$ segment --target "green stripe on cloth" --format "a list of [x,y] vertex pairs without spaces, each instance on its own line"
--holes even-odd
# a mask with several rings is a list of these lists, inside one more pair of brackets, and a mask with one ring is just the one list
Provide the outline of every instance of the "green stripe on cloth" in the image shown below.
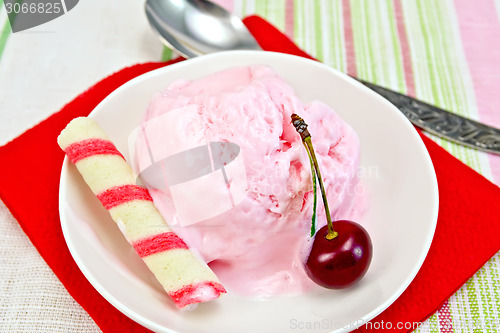
[[466,287],[470,312],[469,321],[467,326],[474,329],[473,330],[474,333],[481,333],[482,330],[477,329],[477,324],[481,322],[479,311],[478,298],[478,291],[475,284],[475,276],[466,283]]
[[[489,315],[490,317],[491,303],[491,298],[489,293],[488,286],[486,280],[485,268],[484,267],[476,274],[477,282],[477,287],[479,291],[478,296],[479,294],[479,300],[481,304],[480,309],[483,308],[480,312],[481,316],[479,324],[485,325],[484,326],[482,331],[486,333],[486,332],[491,333],[489,332],[493,332],[487,328],[485,324],[488,320]],[[481,325],[477,325],[478,327]]]
[[498,315],[500,307],[500,300],[496,286],[500,284],[498,259],[500,254],[497,254],[450,299],[450,304],[454,304],[455,319],[454,324],[456,332],[497,332],[500,325],[500,319]]
[[[12,32],[12,31],[9,19],[7,18],[5,23],[0,32],[0,60],[1,60],[7,41]],[[0,1],[0,12],[4,11],[5,9],[3,2],[5,1],[1,0]]]
[[343,22],[343,15],[341,1],[337,1],[332,4],[331,10],[332,10],[331,15],[333,22],[331,23],[333,31],[334,39],[334,43],[330,46],[333,48],[334,52],[333,51],[334,56],[333,61],[331,65],[335,68],[343,72],[347,72],[347,66],[345,57],[344,53],[345,47],[344,39]]
[[267,19],[267,10],[266,1],[260,0],[254,0],[255,4],[255,13]]
[[482,303],[482,307],[483,311],[482,312],[483,316],[482,320],[483,322],[484,332],[493,333],[491,328],[487,323],[494,319],[493,316],[493,308],[491,292],[489,288],[488,281],[488,275],[485,269],[482,269],[477,276],[478,276],[479,287],[480,293],[480,299]]
[[367,79],[368,72],[365,65],[365,62],[359,60],[360,58],[365,59],[361,56],[366,53],[365,50],[366,48],[364,44],[363,36],[362,31],[363,27],[361,23],[361,12],[359,6],[352,2],[350,10],[351,12],[351,17],[355,17],[357,19],[352,19],[352,33],[353,39],[354,51],[357,56],[357,60],[356,67],[358,78],[363,79]]
[[[310,47],[307,51],[314,55],[317,59],[330,66],[344,72],[346,71],[346,66],[344,54],[343,22],[342,11],[342,1],[337,1],[321,0],[314,8],[312,15],[308,21],[308,29],[314,31],[314,40]],[[295,18],[296,26],[295,31],[300,26],[300,36],[305,39],[305,29],[303,22],[297,15],[300,9],[297,9]],[[304,1],[300,1],[303,8],[305,6]],[[295,0],[296,5],[299,5],[299,1]]]
[[[377,29],[373,29],[374,25],[374,18],[378,13],[374,13],[370,7],[373,7],[374,3],[373,1],[368,2],[364,1],[356,1],[360,7],[363,19],[361,32],[365,41],[366,49],[365,48],[366,53],[362,56],[356,55],[358,59],[362,60],[364,58],[366,59],[365,64],[367,72],[370,73],[369,80],[375,83],[381,83],[382,81],[381,76],[378,75],[378,69],[383,68],[384,64],[379,63],[376,58],[376,54],[377,50],[374,49],[374,45],[373,41],[374,37],[378,37],[378,33],[381,33]],[[355,7],[353,4],[351,8]]]
[[294,3],[294,36],[295,40],[294,40],[297,45],[306,51],[309,51],[307,47],[305,45],[305,40],[303,30],[304,32],[304,17],[302,9],[302,1],[300,0],[295,0]]
[[464,305],[465,305],[463,288],[457,291],[449,300],[450,310],[453,316],[453,323],[454,329],[456,332],[460,332],[460,326],[461,320],[465,315],[466,317],[466,310]]
[[161,61],[164,62],[171,60],[173,56],[173,52],[169,47],[165,46],[164,45],[162,52]]
[[[496,286],[500,284],[498,277],[498,266],[496,260],[495,262],[496,257],[491,261],[476,274],[478,281],[478,285],[482,311],[481,312],[482,316],[481,321],[477,327],[480,328],[485,332],[489,332],[493,333],[496,332],[499,325],[498,308],[498,300],[495,300],[494,292],[497,290],[492,286]],[[492,274],[489,274],[490,270]]]
[[285,27],[285,14],[286,10],[285,0],[276,0],[272,1],[262,0],[254,0],[255,4],[255,14],[259,15],[263,17],[278,28],[279,30],[284,31]]
[[314,56],[315,56],[311,43],[312,43],[312,38],[308,38],[307,31],[307,25],[306,23],[311,21],[306,14],[306,8],[304,0],[295,0],[294,5],[295,10],[294,11],[294,23],[295,21],[294,30],[295,41],[298,46]]
[[391,37],[391,43],[393,44],[393,48],[396,73],[398,86],[397,87],[393,86],[393,87],[403,94],[406,90],[406,87],[404,69],[402,55],[401,47],[397,30],[397,27],[395,15],[395,10],[393,1],[388,1],[387,9],[388,13],[390,27]]
[[309,53],[314,57],[316,57],[315,50],[315,39],[311,38],[312,34],[308,33],[311,24],[314,22],[312,17],[309,15],[311,5],[308,11],[307,0],[294,0],[294,40],[297,45],[308,53]]
[[[427,71],[431,76],[437,72],[436,65],[436,57],[434,45],[431,45],[432,41],[432,34],[431,30],[433,26],[427,22],[426,18],[427,16],[427,12],[433,9],[427,10],[423,9],[424,5],[422,1],[417,1],[417,8],[418,18],[420,25],[424,47],[422,50],[426,52],[425,57],[426,63],[428,67]],[[427,97],[432,98],[432,102],[436,105],[441,106],[443,105],[442,96],[440,93],[438,84],[431,84],[434,82],[430,80],[428,82],[432,95]]]
[[322,26],[322,16],[323,8],[319,8],[321,7],[317,5],[315,5],[313,9],[314,34],[316,36],[317,36],[316,40],[315,55],[318,60],[323,61],[324,61],[324,52],[323,47],[322,40],[317,37],[323,36],[322,35],[323,31]]
[[[455,315],[454,328],[456,332],[472,332],[475,324],[473,321],[474,313],[473,303],[469,296],[471,290],[475,289],[473,279],[472,277],[457,293],[450,298],[450,302],[454,304]],[[477,302],[477,296],[476,299]]]
[[490,271],[489,269],[490,275],[493,281],[492,285],[493,293],[493,303],[495,311],[492,312],[492,314],[497,314],[495,320],[490,323],[493,327],[500,328],[500,319],[498,315],[500,312],[500,297],[498,288],[494,287],[500,285],[500,262],[499,257],[500,259],[500,254],[496,253],[498,254],[489,262],[493,265]]
[[358,77],[363,79],[394,89],[404,92],[405,86],[404,70],[393,4],[391,0],[372,1],[368,2],[363,0],[351,0],[351,10],[353,30],[354,47],[356,55]]
[[358,78],[370,81],[374,81],[371,70],[369,69],[373,67],[370,63],[372,57],[369,53],[368,41],[366,37],[367,33],[366,28],[366,19],[363,2],[359,1],[351,1],[351,9],[353,40],[354,48],[356,56],[356,65]]
[[439,327],[439,321],[438,316],[435,312],[435,314],[431,315],[428,320],[430,325],[430,331],[428,332],[434,333],[438,333],[440,332]]
[[366,53],[367,52],[363,37],[364,35],[362,31],[363,30],[363,26],[361,17],[362,13],[358,2],[351,1],[351,16],[357,19],[352,19],[352,25],[353,43],[357,61],[356,66],[358,78],[362,79],[369,80],[368,76],[369,74],[367,67],[369,66],[365,66]]
[[[438,45],[454,45],[454,50],[450,47],[442,47],[441,57],[437,58],[440,60],[438,67],[440,71],[439,76],[443,90],[445,104],[441,107],[447,108],[461,115],[471,117],[471,111],[467,106],[472,104],[466,100],[467,94],[465,89],[463,77],[468,74],[467,68],[459,63],[460,60],[458,54],[463,53],[461,44],[452,43],[454,34],[458,34],[458,29],[456,19],[453,23],[450,18],[455,18],[453,5],[448,2],[442,1],[436,5],[433,20],[439,20],[438,24],[437,37],[434,36],[433,40],[437,40]],[[450,144],[450,152],[470,166],[481,172],[478,156],[476,152],[454,144]]]

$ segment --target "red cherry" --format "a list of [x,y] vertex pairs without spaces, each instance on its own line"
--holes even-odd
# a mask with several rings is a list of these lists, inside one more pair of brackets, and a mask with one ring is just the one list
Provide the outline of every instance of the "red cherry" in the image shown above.
[[334,238],[329,240],[325,237],[328,233],[328,226],[325,226],[316,233],[310,253],[305,265],[305,269],[308,276],[316,283],[326,288],[333,289],[339,289],[351,286],[360,280],[365,274],[371,262],[372,256],[372,243],[370,237],[365,229],[360,225],[354,222],[346,220],[333,221],[333,229],[339,234]]
[[319,167],[315,154],[310,133],[304,120],[296,114],[292,114],[291,118],[294,126],[301,137],[310,160],[314,191],[313,215],[312,219],[314,228],[316,204],[316,177],[320,188],[324,205],[327,224],[316,233],[310,253],[305,265],[306,274],[316,283],[327,288],[334,289],[344,288],[352,285],[359,281],[365,274],[372,260],[372,242],[366,230],[354,221],[342,220],[332,222],[327,200],[326,194]]

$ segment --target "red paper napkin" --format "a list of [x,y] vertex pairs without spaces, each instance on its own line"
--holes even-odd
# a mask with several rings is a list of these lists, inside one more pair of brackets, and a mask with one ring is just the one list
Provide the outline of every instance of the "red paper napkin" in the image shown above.
[[[101,81],[69,103],[60,111],[0,149],[0,172],[3,176],[0,185],[0,196],[47,263],[75,299],[89,314],[104,332],[143,332],[147,330],[120,313],[98,294],[81,273],[69,253],[61,231],[58,210],[58,191],[60,171],[64,156],[56,142],[56,137],[69,121],[75,117],[88,115],[97,104],[115,89],[132,78],[149,71],[181,60],[164,63],[147,63],[124,69]],[[439,218],[434,239],[428,255],[418,275],[399,299],[371,322],[422,322],[429,316],[500,249],[500,189],[456,159],[426,137],[422,136],[435,166],[440,194]],[[245,19],[245,23],[264,49],[310,57],[298,48],[283,34],[260,18],[253,16]],[[367,330],[363,325],[360,330]]]

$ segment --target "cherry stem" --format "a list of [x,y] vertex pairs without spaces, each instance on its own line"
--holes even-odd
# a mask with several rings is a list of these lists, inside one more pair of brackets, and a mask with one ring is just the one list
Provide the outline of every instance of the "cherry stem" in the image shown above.
[[292,122],[297,131],[301,136],[303,142],[307,152],[309,156],[312,161],[314,168],[319,184],[321,192],[324,205],[328,228],[328,232],[325,238],[331,240],[337,237],[338,233],[334,230],[327,199],[325,190],[316,156],[314,150],[310,133],[307,129],[307,125],[303,119],[299,116],[295,114],[291,114]]
[[313,212],[311,221],[311,225],[310,236],[313,238],[316,232],[316,219],[317,197],[317,179],[314,164],[308,147],[304,141],[302,141],[302,142],[307,153],[309,158],[310,163],[310,167],[312,175],[313,189]]

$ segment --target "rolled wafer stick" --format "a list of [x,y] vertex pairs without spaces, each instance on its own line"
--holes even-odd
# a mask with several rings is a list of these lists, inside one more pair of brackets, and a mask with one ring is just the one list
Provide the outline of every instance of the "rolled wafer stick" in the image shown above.
[[58,137],[58,144],[68,157],[76,166],[86,183],[108,211],[128,241],[140,256],[174,302],[180,309],[187,305],[216,299],[226,291],[212,270],[189,250],[188,246],[169,227],[154,205],[147,189],[136,185],[134,174],[124,158],[97,123],[92,118],[80,117],[71,121]]

